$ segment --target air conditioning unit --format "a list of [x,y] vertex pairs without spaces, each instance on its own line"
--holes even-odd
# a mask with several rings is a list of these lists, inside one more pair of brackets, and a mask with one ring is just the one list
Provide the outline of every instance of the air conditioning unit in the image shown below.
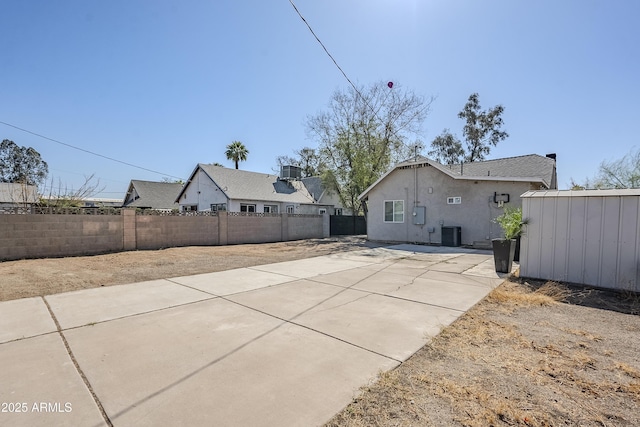
[[289,181],[292,180],[299,180],[302,176],[302,167],[290,165],[286,165],[281,167],[280,179]]
[[441,226],[441,242],[442,246],[457,247],[461,246],[461,226]]

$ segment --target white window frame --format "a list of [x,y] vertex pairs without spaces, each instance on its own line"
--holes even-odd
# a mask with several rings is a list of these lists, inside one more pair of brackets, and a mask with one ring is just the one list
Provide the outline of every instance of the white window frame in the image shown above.
[[335,215],[337,216],[341,216],[343,213],[343,209],[341,208],[335,208]]
[[319,214],[322,215],[327,213],[327,212],[326,208],[319,208]]
[[286,213],[289,214],[294,214],[295,210],[295,206],[293,205],[287,205],[286,208]]
[[461,204],[461,197],[459,196],[456,196],[452,197],[447,197],[447,204]]
[[[404,200],[385,200],[383,206],[383,221],[386,223],[404,223]],[[391,203],[392,210],[391,211],[391,220],[387,219],[387,203]],[[400,206],[400,209],[397,208]]]
[[226,203],[222,203],[218,204],[211,204],[211,211],[214,212],[226,211],[227,210],[226,205]]
[[278,205],[264,205],[263,210],[264,213],[278,214]]

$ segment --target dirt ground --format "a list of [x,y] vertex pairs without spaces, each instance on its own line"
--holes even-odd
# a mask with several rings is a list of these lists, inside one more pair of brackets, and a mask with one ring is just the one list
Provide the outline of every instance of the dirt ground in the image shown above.
[[[638,426],[640,422],[640,296],[629,294],[619,294],[584,288],[516,279],[500,286],[395,370],[379,374],[377,381],[355,393],[353,402],[328,422],[329,426]],[[359,237],[252,245],[175,248],[156,251],[137,251],[86,257],[0,262],[0,301],[88,288],[223,270],[315,256],[373,246]]]
[[395,370],[381,374],[377,382],[364,388],[349,406],[331,420],[327,426],[640,426],[640,301],[637,296],[566,287],[558,284],[531,283],[515,279],[503,284]]
[[59,293],[69,291],[203,273],[213,272],[324,255],[342,251],[359,250],[369,247],[381,246],[368,242],[362,237],[348,237],[303,240],[287,242],[222,246],[172,248],[160,250],[133,251],[91,256],[24,260],[0,262],[0,301]]

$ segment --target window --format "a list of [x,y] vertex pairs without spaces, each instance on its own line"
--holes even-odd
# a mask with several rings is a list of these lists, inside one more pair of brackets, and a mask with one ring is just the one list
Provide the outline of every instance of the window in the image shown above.
[[240,204],[240,212],[255,213],[256,211],[256,205],[254,204]]
[[263,211],[264,213],[268,213],[277,214],[278,212],[278,206],[276,205],[264,205],[264,209]]
[[342,215],[342,208],[336,208],[335,211],[335,215]]
[[321,215],[326,214],[327,210],[324,208],[320,208],[319,210],[319,214]]
[[183,206],[183,211],[186,212],[194,212],[198,210],[198,206],[196,205],[187,205]]
[[221,203],[223,204],[211,204],[211,211],[215,212],[222,211],[226,211],[226,203]]
[[286,213],[289,214],[293,214],[294,212],[294,205],[287,205],[286,208]]
[[404,200],[393,200],[391,201],[384,201],[384,222],[403,223],[404,221]]
[[461,197],[448,197],[447,200],[447,204],[461,204]]

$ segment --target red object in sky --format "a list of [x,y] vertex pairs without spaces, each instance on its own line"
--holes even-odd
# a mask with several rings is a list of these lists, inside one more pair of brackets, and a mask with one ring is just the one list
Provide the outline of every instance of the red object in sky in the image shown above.
[[390,89],[391,88],[393,87],[393,81],[392,83],[391,81],[387,83],[387,85]]

